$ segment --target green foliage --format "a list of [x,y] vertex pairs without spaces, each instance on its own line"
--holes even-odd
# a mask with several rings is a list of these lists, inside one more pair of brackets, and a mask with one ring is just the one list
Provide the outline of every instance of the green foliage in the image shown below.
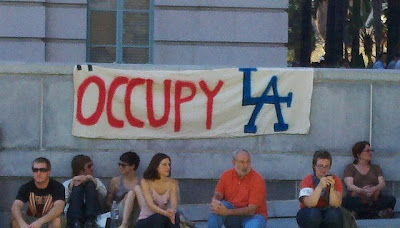
[[288,61],[292,62],[295,61],[299,61],[300,49],[301,48],[298,41],[298,38],[301,37],[301,16],[302,18],[300,7],[301,9],[301,0],[290,0],[289,3],[288,13],[289,17],[289,24],[288,39],[289,37],[288,45],[289,53],[293,53],[292,54],[288,56]]
[[[289,0],[288,17],[289,15],[288,36],[288,40],[289,38],[288,45],[288,61],[291,62],[300,62],[300,58],[301,46],[303,41],[301,40],[302,22],[302,0]],[[315,36],[311,35],[311,46],[314,47],[316,41]],[[321,1],[325,1],[323,0],[318,0]]]
[[323,2],[328,1],[326,0],[312,0],[312,13],[314,20],[316,17],[317,10]]
[[[360,41],[364,49],[361,49],[368,59],[368,65],[371,65],[372,61],[374,41],[375,43],[374,34],[370,30],[366,30],[366,27],[371,27],[374,23],[370,23],[366,26],[365,24],[369,15],[373,9],[373,0],[342,0],[346,2],[345,6],[347,9],[346,13],[342,15],[345,19],[344,43],[347,51],[351,52],[351,67],[356,68],[364,68],[365,66],[363,56],[360,52]],[[302,42],[300,42],[301,32],[302,27],[301,23],[302,19],[302,0],[289,0],[289,7],[288,11],[289,17],[289,40],[288,44],[289,54],[289,61],[299,61],[301,46]],[[385,4],[389,2],[388,6],[397,9],[392,9],[392,21],[392,25],[387,23],[389,22],[383,23],[382,32],[383,43],[386,45],[385,39],[388,37],[388,52],[398,52],[400,48],[400,0],[382,0]],[[327,0],[312,0],[312,4],[311,13],[313,18],[316,18],[318,7]],[[389,10],[385,7],[383,7],[383,14],[388,18],[388,14]],[[315,36],[312,36],[312,47],[315,47]],[[392,27],[391,34],[389,31]]]

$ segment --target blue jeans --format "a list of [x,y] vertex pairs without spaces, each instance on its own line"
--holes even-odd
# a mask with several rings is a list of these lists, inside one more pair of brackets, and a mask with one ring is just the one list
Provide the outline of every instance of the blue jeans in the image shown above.
[[[264,216],[259,214],[255,214],[251,216],[224,216],[211,213],[209,216],[208,224],[208,228],[219,228],[223,226],[224,224],[226,228],[242,228],[240,227],[249,228],[266,228],[267,222],[267,221]],[[223,205],[229,209],[234,209],[235,207],[233,205],[226,201],[221,201]]]
[[317,228],[321,227],[326,228],[332,228],[343,227],[343,217],[340,208],[330,207],[326,209],[312,208],[301,208],[297,214],[296,219],[298,224],[300,228]]
[[94,182],[89,181],[74,187],[73,186],[69,201],[69,207],[67,213],[67,218],[69,225],[74,220],[78,220],[83,223],[88,219],[95,219],[99,215],[101,211],[101,207],[96,188]]

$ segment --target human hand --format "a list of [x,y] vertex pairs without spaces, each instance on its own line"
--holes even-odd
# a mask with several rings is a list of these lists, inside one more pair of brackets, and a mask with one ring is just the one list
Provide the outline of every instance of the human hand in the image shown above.
[[171,209],[167,209],[167,216],[170,220],[172,224],[175,224],[175,217],[176,213],[175,210]]
[[78,186],[83,183],[86,182],[87,178],[86,175],[81,175],[73,177],[72,182],[73,182],[73,186]]
[[372,186],[368,185],[369,186],[365,186],[363,187],[364,193],[368,198],[372,196],[373,196],[373,195],[375,191],[375,190]]
[[223,204],[219,201],[211,205],[211,209],[212,213],[220,215],[227,215],[228,213],[228,208],[226,208],[224,204]]
[[95,179],[94,178],[92,175],[86,175],[86,180],[84,181],[93,181],[93,183]]
[[328,178],[330,177],[321,177],[320,181],[317,187],[319,187],[323,189],[327,187],[330,183],[330,180]]
[[211,207],[221,204],[221,201],[218,200],[214,198],[212,198]]
[[43,224],[39,218],[38,220],[37,220],[29,225],[28,227],[31,228],[41,228],[41,227]]
[[330,186],[331,189],[334,189],[335,184],[335,180],[333,176],[329,175],[330,176],[326,176],[326,180],[329,187]]

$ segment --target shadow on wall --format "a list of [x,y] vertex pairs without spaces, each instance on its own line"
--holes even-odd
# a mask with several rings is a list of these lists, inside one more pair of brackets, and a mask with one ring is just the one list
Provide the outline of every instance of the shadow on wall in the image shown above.
[[2,126],[0,123],[0,151],[1,151],[5,148],[1,145],[3,145],[2,142],[3,137],[2,130]]

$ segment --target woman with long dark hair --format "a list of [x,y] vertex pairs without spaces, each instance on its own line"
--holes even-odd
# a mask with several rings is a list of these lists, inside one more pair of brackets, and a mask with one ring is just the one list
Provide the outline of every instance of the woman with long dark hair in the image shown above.
[[141,204],[141,210],[136,227],[139,228],[148,228],[152,227],[157,228],[179,228],[180,226],[179,216],[177,212],[178,192],[178,182],[170,177],[171,173],[171,160],[169,156],[162,153],[158,153],[152,157],[149,165],[145,171],[141,183],[141,189],[143,194],[144,200]]

